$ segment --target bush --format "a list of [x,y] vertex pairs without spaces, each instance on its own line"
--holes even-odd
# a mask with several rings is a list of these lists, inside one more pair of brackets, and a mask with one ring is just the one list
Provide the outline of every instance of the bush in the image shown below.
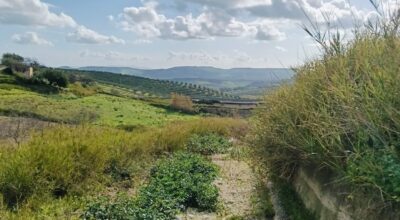
[[178,212],[190,207],[211,211],[215,210],[217,204],[218,192],[216,188],[212,183],[216,176],[216,168],[208,161],[199,156],[182,153],[178,153],[172,158],[161,161],[156,167],[152,169],[149,185],[143,188],[140,192],[137,200],[139,211],[137,218],[152,219],[166,219],[173,218]]
[[216,176],[217,169],[208,161],[200,156],[183,153],[177,153],[172,157],[160,161],[151,171],[149,184],[141,189],[136,199],[117,199],[114,203],[106,199],[101,199],[88,205],[82,217],[86,219],[174,219],[178,212],[187,209],[188,207],[199,208],[200,210],[215,211],[218,200],[218,190],[212,183]]
[[[354,188],[365,187],[375,194],[377,189],[386,195],[384,200],[389,200],[400,197],[400,192],[389,185],[397,181],[397,174],[389,170],[399,167],[398,156],[400,152],[400,136],[398,132],[400,128],[400,98],[399,75],[400,57],[400,41],[397,17],[393,17],[393,23],[382,23],[378,29],[358,30],[354,40],[343,43],[336,37],[326,45],[325,52],[320,60],[310,62],[299,68],[293,84],[284,86],[272,94],[267,96],[264,105],[258,111],[255,122],[255,133],[257,145],[264,155],[269,167],[273,173],[289,177],[297,166],[311,163],[317,167],[328,167],[337,174],[339,179],[346,179],[356,184]],[[381,150],[388,151],[391,156],[380,158]],[[377,168],[367,167],[366,163],[377,164]],[[390,175],[385,177],[383,181],[376,181],[384,174]],[[354,160],[354,158],[364,158],[360,161]]]
[[136,206],[132,199],[125,195],[119,195],[115,201],[111,201],[108,197],[100,197],[95,199],[97,200],[92,201],[87,204],[86,209],[81,218],[87,220],[91,219],[104,220],[112,219],[119,220],[124,220],[135,219]]
[[191,97],[174,93],[171,96],[171,107],[175,109],[190,113],[194,112],[193,103]]
[[24,62],[25,59],[22,57],[16,54],[14,54],[6,53],[5,55],[4,53],[1,62],[1,64],[6,66],[10,68],[12,71],[21,72],[25,72],[28,68],[28,67]]
[[189,140],[186,146],[186,147],[190,152],[197,153],[205,155],[209,155],[221,153],[226,153],[226,151],[233,145],[224,137],[216,134],[210,133],[211,134],[200,135],[194,134]]
[[49,69],[45,69],[43,72],[37,75],[36,75],[34,80],[40,80],[48,82],[51,85],[65,88],[68,86],[69,82],[67,76],[62,72],[58,70]]
[[78,129],[82,136],[77,136],[75,132],[64,128],[54,129],[53,129],[35,137],[28,143],[22,146],[12,153],[0,163],[0,190],[6,203],[10,207],[19,205],[26,199],[34,194],[38,195],[49,194],[55,197],[59,197],[68,194],[81,193],[86,180],[94,178],[103,172],[108,159],[108,148],[96,143],[92,138],[83,139],[85,135],[89,136],[94,134],[89,134],[87,129]]
[[[226,135],[236,131],[237,127],[246,127],[244,121],[211,118],[170,124],[163,128],[155,128],[151,130],[139,131],[134,133],[116,129],[85,125],[77,126],[53,126],[39,133],[33,134],[28,141],[16,149],[6,146],[0,147],[0,192],[5,203],[10,207],[18,207],[31,197],[39,198],[46,197],[78,196],[94,191],[95,186],[111,176],[113,181],[123,181],[138,178],[144,178],[143,170],[159,156],[169,152],[173,152],[184,149],[184,145],[194,133],[203,134],[210,131]],[[3,149],[15,149],[9,151]]]

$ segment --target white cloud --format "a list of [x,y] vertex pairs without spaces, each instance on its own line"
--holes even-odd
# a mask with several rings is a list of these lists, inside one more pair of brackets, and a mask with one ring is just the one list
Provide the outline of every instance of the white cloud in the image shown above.
[[[201,39],[219,37],[246,37],[250,36],[259,41],[265,41],[282,40],[286,38],[285,29],[306,22],[309,18],[313,22],[322,24],[328,21],[332,24],[337,24],[338,28],[346,29],[353,26],[354,21],[360,23],[365,21],[375,13],[364,9],[360,9],[349,4],[348,0],[229,0],[221,0],[217,1],[209,0],[175,0],[160,3],[150,0],[144,2],[142,7],[129,7],[124,9],[121,15],[122,19],[121,24],[124,30],[132,31],[143,37],[150,38],[155,37],[163,39],[176,39],[180,40],[195,39]],[[177,9],[181,14],[175,17],[168,17],[159,11],[167,9],[171,9],[171,7]],[[191,13],[198,11],[197,16]],[[390,2],[398,0],[396,0],[384,0]],[[185,15],[184,11],[189,11]]]
[[[56,14],[56,13],[50,11],[50,6],[40,0],[0,0],[0,23],[5,24],[14,25],[35,26],[56,27],[60,27],[64,28],[67,27],[75,29],[73,33],[68,34],[67,39],[68,41],[73,42],[93,44],[101,44],[120,43],[124,45],[125,41],[114,36],[105,36],[78,24],[73,18],[63,13]],[[28,32],[23,35],[17,35],[13,36],[14,42],[21,43],[40,44],[44,45],[45,44],[49,45],[50,42],[39,38],[36,33]],[[112,16],[108,19],[113,20]]]
[[43,45],[52,46],[53,44],[45,39],[38,36],[38,34],[34,32],[27,32],[23,34],[16,34],[12,36],[13,43],[14,42],[18,44],[28,44],[39,45]]
[[287,52],[287,49],[283,47],[279,46],[276,46],[275,49],[277,49],[279,51],[283,52]]
[[99,52],[87,50],[79,52],[79,56],[82,58],[92,58],[105,60],[110,61],[136,61],[147,61],[150,59],[149,58],[141,56],[128,54],[114,51],[100,52]]
[[88,44],[107,44],[116,43],[125,44],[125,40],[118,38],[114,36],[105,36],[83,26],[80,26],[76,28],[76,29],[73,33],[69,33],[67,37],[67,40],[71,42],[81,43]]
[[49,11],[49,5],[38,0],[0,0],[0,23],[5,24],[11,24],[31,26],[43,26],[66,27],[75,27],[76,23],[73,18],[63,13],[57,14]]
[[256,38],[257,40],[264,41],[279,40],[283,40],[286,38],[286,34],[283,32],[282,32],[275,26],[274,25],[267,22],[266,23],[260,22],[255,26],[257,27]]
[[251,64],[262,64],[266,62],[266,58],[256,58],[251,56],[245,52],[237,50],[234,50],[229,53],[210,53],[205,51],[183,52],[169,51],[167,61],[171,62],[175,61],[179,63],[183,63],[187,65],[202,65],[225,66],[243,66]]
[[138,7],[128,7],[123,10],[121,25],[124,30],[128,31],[132,31],[145,38],[154,38],[182,40],[193,39],[207,39],[215,37],[237,37],[252,36],[259,40],[266,41],[284,39],[286,35],[273,26],[273,22],[265,23],[267,22],[245,22],[241,21],[219,9],[210,10],[206,9],[201,12],[198,16],[194,16],[190,13],[184,16],[177,16],[174,18],[168,18],[163,14],[158,13],[154,4]]

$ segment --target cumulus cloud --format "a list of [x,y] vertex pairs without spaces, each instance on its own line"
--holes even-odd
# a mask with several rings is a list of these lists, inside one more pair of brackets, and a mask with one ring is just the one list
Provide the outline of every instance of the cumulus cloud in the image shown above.
[[276,46],[275,49],[277,49],[279,51],[283,52],[287,52],[287,49],[283,47],[279,46]]
[[[124,45],[125,41],[114,36],[108,36],[102,35],[77,23],[73,18],[63,13],[58,14],[50,11],[50,6],[40,0],[0,0],[0,23],[4,24],[15,25],[51,27],[72,28],[75,32],[67,34],[67,41],[74,42],[92,44],[101,44],[120,43]],[[22,44],[35,44],[48,45],[51,43],[38,37],[36,33],[28,32],[22,35],[14,35],[13,38],[14,42]],[[113,16],[108,19],[113,19]]]
[[198,16],[194,16],[190,13],[186,15],[170,18],[158,12],[155,4],[139,7],[128,7],[123,10],[121,25],[124,30],[128,31],[132,31],[143,37],[150,38],[157,37],[163,39],[185,40],[190,39],[207,39],[215,37],[235,37],[252,36],[259,40],[280,40],[285,38],[285,34],[277,29],[271,22],[268,24],[261,22],[243,22],[228,14],[223,9],[203,10]]
[[67,40],[71,42],[89,44],[107,44],[116,43],[125,44],[125,40],[118,38],[114,36],[105,36],[83,26],[80,26],[76,28],[76,29],[73,33],[69,33],[67,37]]
[[[123,27],[127,30],[133,31],[145,37],[157,37],[165,39],[185,39],[208,38],[223,36],[236,37],[251,36],[258,40],[262,41],[281,40],[286,38],[285,30],[288,25],[292,27],[309,21],[320,24],[326,24],[328,20],[332,24],[336,24],[337,28],[346,29],[352,27],[355,22],[359,24],[364,22],[377,15],[373,10],[361,9],[350,4],[348,0],[220,0],[216,1],[212,0],[174,0],[157,3],[152,0],[143,0],[144,4],[142,7],[134,7],[126,8],[122,14],[124,18]],[[168,17],[158,11],[174,9],[178,12],[185,15],[173,17]],[[382,0],[384,4],[399,8],[398,0]],[[192,12],[197,12],[197,15],[193,15]]]
[[79,53],[79,56],[82,58],[92,58],[105,60],[110,61],[136,61],[147,61],[150,59],[149,58],[141,56],[128,54],[114,51],[99,52],[95,51],[85,50]]
[[16,34],[12,36],[13,43],[22,44],[41,45],[43,45],[52,46],[53,44],[45,39],[38,36],[38,34],[34,32],[27,32],[23,34]]
[[49,5],[38,0],[0,0],[0,23],[5,24],[11,24],[33,26],[44,26],[67,27],[75,27],[76,23],[73,18],[63,13],[58,14],[54,13],[49,10]]
[[[331,21],[337,21],[342,20],[346,22],[359,19],[364,19],[368,17],[369,11],[364,11],[350,5],[348,0],[221,0],[217,1],[207,0],[173,0],[172,3],[166,4],[163,5],[175,6],[175,8],[188,8],[189,5],[193,4],[206,7],[210,9],[222,9],[228,13],[233,15],[237,15],[244,12],[249,14],[251,16],[260,18],[279,19],[289,19],[303,21],[308,17],[317,22],[325,22],[327,15]],[[398,0],[382,0],[385,2],[393,2]]]
[[188,65],[202,65],[229,66],[234,65],[236,66],[252,64],[257,63],[255,64],[265,63],[267,59],[263,58],[256,58],[251,56],[245,52],[237,50],[234,50],[229,53],[211,53],[204,51],[185,52],[169,51],[167,61],[171,62],[176,61],[180,63],[184,63]]

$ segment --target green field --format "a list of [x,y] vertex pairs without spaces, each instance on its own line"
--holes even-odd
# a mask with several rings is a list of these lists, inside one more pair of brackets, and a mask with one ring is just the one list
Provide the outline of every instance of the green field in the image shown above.
[[186,120],[195,118],[195,116],[187,115],[152,106],[143,101],[133,99],[101,94],[97,94],[86,97],[78,97],[72,94],[45,95],[34,92],[26,91],[18,89],[0,89],[0,111],[4,113],[11,112],[28,115],[31,113],[36,116],[45,120],[67,122],[79,122],[83,120],[87,120],[98,125],[108,125],[112,126],[127,125],[158,126],[174,120]]

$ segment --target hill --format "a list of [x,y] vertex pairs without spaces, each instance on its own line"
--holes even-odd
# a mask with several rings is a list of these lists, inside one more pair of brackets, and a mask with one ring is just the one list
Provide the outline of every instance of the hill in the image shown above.
[[19,83],[15,76],[4,74],[0,72],[0,114],[5,115],[31,117],[47,121],[55,122],[74,123],[89,122],[96,125],[119,126],[159,126],[165,124],[170,121],[178,120],[192,119],[196,117],[172,111],[166,108],[156,107],[149,102],[143,101],[135,98],[135,94],[129,95],[129,91],[126,91],[122,88],[99,84],[85,89],[93,91],[87,95],[80,96],[75,94],[74,87],[76,85],[71,85],[69,89],[59,93],[47,94],[36,90]]
[[107,72],[91,71],[87,70],[83,70],[63,69],[68,73],[78,74],[84,76],[88,77],[94,80],[99,82],[118,86],[134,90],[134,91],[143,93],[144,94],[153,95],[164,98],[170,97],[171,93],[177,93],[192,97],[196,99],[215,100],[235,99],[239,99],[239,97],[235,97],[231,95],[226,94],[215,89],[211,89],[207,87],[193,84],[192,83],[178,82],[163,80],[152,79],[148,78],[130,75],[118,74]]
[[294,76],[294,72],[290,69],[282,68],[244,68],[222,69],[211,67],[199,67],[189,66],[175,67],[167,69],[141,69],[126,67],[103,67],[90,66],[78,68],[81,70],[100,71],[116,73],[139,76],[154,79],[168,80],[195,84],[221,90],[235,96],[257,95],[261,95],[266,88],[275,87],[285,81],[289,80]]

